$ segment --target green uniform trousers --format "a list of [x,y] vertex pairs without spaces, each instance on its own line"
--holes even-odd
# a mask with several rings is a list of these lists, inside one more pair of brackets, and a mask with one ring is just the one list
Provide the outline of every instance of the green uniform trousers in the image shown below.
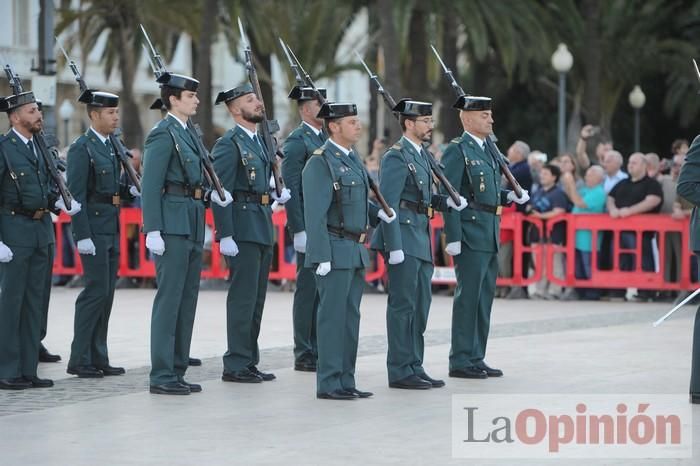
[[[691,373],[690,388],[689,393],[700,394],[700,306],[696,312],[694,324],[692,351]],[[700,261],[700,254],[696,254],[696,255]]]
[[180,235],[163,234],[165,253],[161,256],[155,256],[156,276],[158,288],[153,304],[151,326],[151,364],[150,383],[154,385],[175,382],[182,378],[187,370],[191,340],[198,296],[202,263],[202,244]]
[[267,289],[269,273],[273,254],[272,246],[249,242],[238,242],[239,252],[235,257],[225,257],[232,275],[227,297],[227,352],[223,355],[224,372],[228,373],[237,372],[259,364],[259,356],[258,339]]
[[296,361],[306,361],[315,362],[317,358],[316,321],[318,306],[318,295],[316,285],[314,268],[304,267],[305,254],[297,252],[296,257],[296,286],[293,302],[294,355]]
[[317,319],[318,360],[317,365],[317,393],[327,393],[335,390],[355,388],[355,368],[358,346],[360,315],[360,305],[365,283],[365,268],[355,268],[353,269],[333,269],[325,276],[315,276],[319,295],[319,305]]
[[38,247],[30,247],[10,246],[14,256],[10,262],[0,264],[2,280],[0,288],[0,379],[8,379],[24,376],[36,376],[37,372],[45,283],[49,261],[49,245]]
[[454,256],[454,260],[457,283],[453,304],[451,346],[448,369],[452,370],[470,367],[484,360],[490,324],[490,315],[495,292],[495,286],[498,268],[497,253],[470,250],[463,242],[461,254]]
[[[47,333],[48,319],[48,315],[53,277],[53,265],[55,254],[55,244],[48,244],[49,266],[47,269],[47,275],[42,303],[42,317],[40,333],[40,341],[43,341]],[[56,238],[56,240],[59,244],[59,248],[63,238]]]
[[390,383],[394,382],[414,374],[420,376],[426,374],[422,366],[424,353],[424,342],[423,335],[425,331],[432,297],[431,292],[431,281],[434,267],[432,263],[407,255],[403,263],[394,265],[388,264],[388,304],[386,312],[388,348],[387,359],[388,379]]
[[95,234],[92,238],[96,251],[96,255],[80,255],[84,273],[85,287],[76,300],[74,324],[74,337],[71,347],[71,354],[68,367],[86,366],[105,367],[109,365],[107,342],[108,323],[112,307],[117,276],[119,253],[119,236]]

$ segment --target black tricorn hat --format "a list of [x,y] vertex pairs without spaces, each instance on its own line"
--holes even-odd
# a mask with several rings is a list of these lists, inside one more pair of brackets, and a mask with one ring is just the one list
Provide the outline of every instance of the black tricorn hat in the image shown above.
[[[299,101],[299,102],[306,101],[315,100],[317,99],[316,92],[313,87],[308,87],[294,86],[289,93],[288,98]],[[323,99],[327,99],[327,93],[325,88],[316,88],[323,98]]]
[[156,110],[161,110],[165,109],[165,107],[161,98],[156,98],[152,104],[150,105],[149,109]]
[[0,101],[0,111],[6,112],[10,112],[17,108],[27,104],[36,103],[36,99],[32,91],[28,92],[24,92],[17,95],[13,95],[6,97]]
[[474,96],[468,95],[464,95],[459,97],[453,106],[455,108],[466,111],[484,111],[492,109],[492,100],[490,97]]
[[353,103],[341,103],[327,102],[322,105],[317,117],[328,120],[357,115],[357,106]]
[[41,100],[35,99],[35,103],[36,103],[38,108],[40,112],[43,112],[43,102]]
[[216,98],[215,103],[217,105],[223,102],[226,103],[233,100],[243,96],[254,92],[253,86],[249,82],[241,85],[219,93]]
[[392,111],[397,112],[402,115],[409,116],[425,116],[432,115],[432,103],[427,102],[415,101],[408,98],[400,100],[392,110]]
[[199,81],[195,79],[188,76],[166,72],[159,77],[156,81],[161,84],[161,87],[165,86],[173,88],[196,92],[199,85]]
[[79,96],[78,101],[85,104],[97,107],[118,107],[119,103],[119,98],[116,94],[100,91],[87,89]]

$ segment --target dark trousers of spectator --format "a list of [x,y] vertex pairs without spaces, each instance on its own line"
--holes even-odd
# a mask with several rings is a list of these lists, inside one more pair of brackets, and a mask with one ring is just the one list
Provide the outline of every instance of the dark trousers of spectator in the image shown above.
[[[655,272],[655,262],[652,250],[652,242],[654,237],[654,233],[642,233],[641,261],[642,271]],[[636,270],[636,254],[622,253],[620,256],[620,270],[625,271],[632,271]],[[636,246],[637,235],[632,232],[620,232],[620,247],[626,249],[634,249]],[[641,297],[650,298],[656,295],[657,292],[652,290],[639,290],[637,294]]]
[[[577,249],[575,251],[575,278],[587,280],[592,277],[592,251],[584,251]],[[593,288],[576,288],[577,295],[580,299],[589,300],[598,300],[600,296],[600,290]]]

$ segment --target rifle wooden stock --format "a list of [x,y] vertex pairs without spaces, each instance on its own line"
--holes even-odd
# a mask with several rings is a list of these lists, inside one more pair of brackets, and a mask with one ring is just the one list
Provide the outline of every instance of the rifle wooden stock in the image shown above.
[[110,134],[109,139],[121,164],[131,183],[141,193],[141,184],[140,177],[133,167],[129,159],[126,148],[118,136],[114,134]]
[[491,135],[489,135],[486,140],[486,143],[490,146],[492,150],[496,155],[498,164],[499,164],[501,171],[512,188],[518,198],[522,197],[523,190],[521,186],[515,178],[505,161],[505,158],[496,145],[493,141]]
[[202,131],[198,124],[193,123],[189,118],[187,124],[187,128],[191,133],[198,147],[202,159],[205,179],[209,185],[215,189],[222,201],[225,199],[224,190],[211,162],[209,151],[206,148],[202,140]]
[[57,187],[60,195],[63,200],[67,210],[71,210],[73,198],[63,178],[59,172],[55,164],[55,160],[58,156],[57,149],[53,148],[53,152],[48,148],[44,139],[43,131],[38,134],[35,134],[33,139],[35,140],[38,151],[40,154],[46,165],[50,175]]

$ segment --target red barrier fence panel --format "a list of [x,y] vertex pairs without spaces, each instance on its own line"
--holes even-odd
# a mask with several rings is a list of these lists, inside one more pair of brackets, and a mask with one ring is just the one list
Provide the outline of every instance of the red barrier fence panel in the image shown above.
[[[562,286],[582,288],[631,288],[655,290],[678,290],[695,289],[697,281],[692,280],[694,263],[692,252],[688,249],[689,231],[689,219],[678,220],[663,214],[638,215],[615,219],[606,214],[565,214],[549,220],[546,226],[547,237],[551,236],[552,231],[557,224],[564,224],[566,229],[566,243],[562,245],[546,244],[547,277],[551,282]],[[576,231],[586,230],[591,232],[591,278],[576,277]],[[552,273],[554,260],[561,260],[562,256],[565,263],[565,277],[557,277]]]

